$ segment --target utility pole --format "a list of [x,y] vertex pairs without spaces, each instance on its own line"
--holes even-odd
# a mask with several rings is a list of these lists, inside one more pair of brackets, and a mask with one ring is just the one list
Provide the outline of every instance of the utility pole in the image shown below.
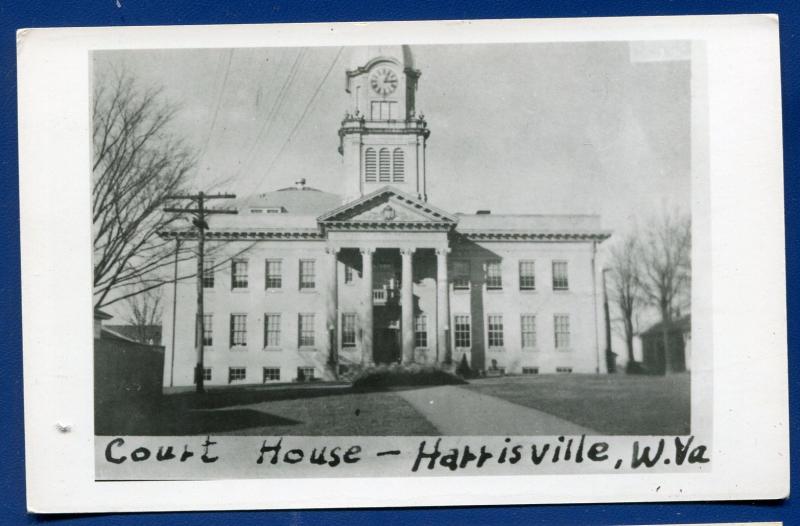
[[205,230],[209,228],[206,217],[215,214],[237,214],[237,210],[225,209],[212,209],[206,207],[206,201],[214,199],[236,199],[236,194],[214,194],[208,195],[200,192],[196,194],[182,194],[168,195],[167,199],[178,200],[189,200],[195,207],[189,206],[185,208],[169,207],[164,208],[164,212],[180,214],[188,213],[194,215],[193,224],[198,230],[197,273],[197,302],[196,325],[196,352],[197,360],[194,373],[197,393],[204,393],[204,344],[203,340],[204,332],[204,287],[203,283],[204,271],[204,254]]
[[602,277],[603,297],[605,320],[606,358],[609,370],[609,372],[615,372],[616,366],[616,362],[612,360],[613,354],[611,340],[611,332],[610,315],[606,281],[606,272],[610,269],[606,268],[602,268]]
[[172,332],[171,341],[170,364],[170,387],[173,387],[174,381],[174,368],[175,346],[176,313],[177,299],[178,269],[178,261],[181,241],[179,237],[176,237],[175,255],[174,264],[173,292],[172,311]]

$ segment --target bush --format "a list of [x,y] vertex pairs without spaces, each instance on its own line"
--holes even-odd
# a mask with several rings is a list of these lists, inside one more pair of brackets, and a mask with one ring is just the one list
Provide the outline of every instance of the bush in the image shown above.
[[474,378],[475,374],[470,367],[467,358],[465,353],[455,371],[458,376],[465,379],[470,378]]
[[466,384],[464,380],[439,368],[432,366],[424,366],[413,364],[407,366],[398,364],[382,365],[363,370],[353,381],[353,389],[360,391],[373,391],[387,389],[391,387],[450,385]]
[[633,361],[627,363],[626,368],[626,374],[631,375],[638,375],[649,374],[646,368],[639,362]]

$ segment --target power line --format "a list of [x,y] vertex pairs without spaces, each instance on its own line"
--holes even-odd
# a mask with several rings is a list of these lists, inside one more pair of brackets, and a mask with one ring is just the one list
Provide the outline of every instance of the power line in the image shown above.
[[227,83],[229,77],[234,49],[230,49],[228,54],[226,67],[221,87],[218,93],[215,107],[207,136],[204,144],[200,152],[201,157],[198,161],[198,168],[200,165],[202,160],[204,160],[218,117]]
[[262,184],[283,153],[304,120],[314,103],[321,90],[322,86],[324,85],[343,51],[344,47],[339,47],[338,51],[326,72],[316,88],[313,94],[306,104],[305,108],[276,155],[275,155],[259,181],[248,195],[248,197],[252,196]]
[[288,74],[279,90],[267,116],[263,121],[261,126],[246,156],[246,160],[242,163],[234,176],[234,179],[238,178],[242,171],[252,163],[255,152],[263,137],[267,136],[274,118],[285,102],[289,87],[296,77],[299,66],[307,50],[303,47],[297,54]]

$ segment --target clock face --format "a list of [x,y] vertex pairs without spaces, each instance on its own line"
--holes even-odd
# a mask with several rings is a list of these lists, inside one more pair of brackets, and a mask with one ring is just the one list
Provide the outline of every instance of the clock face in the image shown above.
[[382,67],[373,72],[370,78],[370,85],[375,92],[383,96],[393,93],[397,87],[398,83],[398,77],[394,71],[386,67]]

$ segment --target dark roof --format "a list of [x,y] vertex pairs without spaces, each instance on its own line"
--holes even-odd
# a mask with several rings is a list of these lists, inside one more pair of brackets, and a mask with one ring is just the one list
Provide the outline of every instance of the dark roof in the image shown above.
[[[669,322],[668,326],[670,331],[675,331],[683,333],[690,332],[691,330],[691,315],[686,315]],[[662,321],[655,324],[640,334],[641,337],[649,336],[661,333],[665,322]]]
[[113,316],[105,312],[98,308],[94,309],[94,319],[97,320],[107,320],[112,318]]
[[[130,340],[142,343],[146,343],[160,346],[162,337],[162,329],[161,325],[147,325],[143,327],[141,333],[139,327],[131,325],[105,325],[104,328],[118,335]],[[144,341],[141,341],[140,335],[144,333]]]

